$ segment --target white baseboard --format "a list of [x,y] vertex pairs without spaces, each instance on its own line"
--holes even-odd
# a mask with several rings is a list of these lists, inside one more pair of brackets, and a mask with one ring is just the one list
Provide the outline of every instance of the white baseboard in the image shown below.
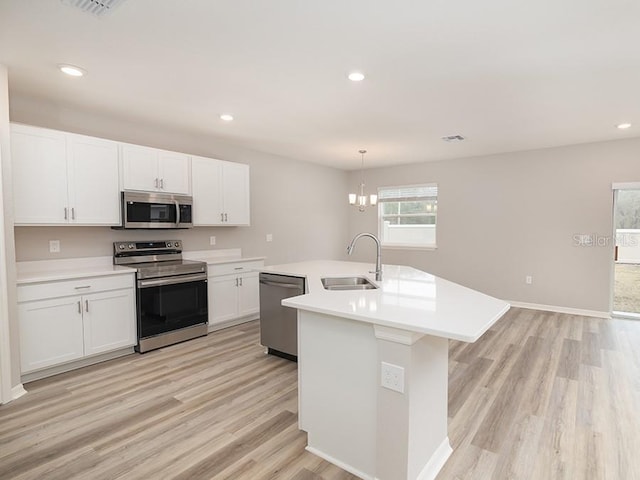
[[505,300],[513,306],[513,307],[529,309],[576,315],[593,317],[610,319],[611,315],[610,312],[596,311],[592,310],[578,309],[566,307],[537,304]]
[[208,329],[208,333],[209,333],[235,326],[255,320],[259,319],[259,313],[250,314],[250,315],[235,319],[215,324],[209,324]]
[[41,379],[80,368],[110,360],[123,356],[129,355],[134,353],[134,347],[125,347],[125,348],[114,351],[88,357],[36,371],[24,374],[21,377],[21,382],[26,383]]
[[341,461],[336,459],[329,455],[313,447],[307,445],[305,448],[308,451],[321,458],[358,477],[365,480],[375,480],[374,477],[358,470],[351,466]]
[[11,392],[12,400],[15,400],[26,394],[27,392],[24,388],[22,384],[15,385],[17,386],[12,387]]
[[419,474],[416,480],[434,480],[446,462],[453,451],[447,436],[433,454],[428,462]]

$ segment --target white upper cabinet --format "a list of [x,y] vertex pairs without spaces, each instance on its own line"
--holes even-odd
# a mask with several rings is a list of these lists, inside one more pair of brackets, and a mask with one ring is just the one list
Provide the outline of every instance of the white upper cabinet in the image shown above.
[[233,225],[249,225],[250,221],[250,208],[249,204],[250,198],[249,186],[250,182],[249,177],[249,166],[243,164],[227,162],[223,162],[223,199],[225,218],[225,223]]
[[120,220],[120,207],[118,157],[118,150],[116,142],[78,135],[71,134],[68,161],[68,174],[69,182],[68,186],[69,202],[72,209],[71,222],[79,224],[110,224],[117,225]]
[[190,185],[190,160],[189,156],[184,154],[166,151],[159,151],[159,172],[161,191],[183,194],[188,194],[191,192]]
[[14,215],[16,224],[61,224],[68,223],[69,213],[67,187],[67,148],[65,133],[21,125],[11,124],[11,150],[13,179]]
[[218,225],[223,223],[223,207],[221,190],[222,182],[222,162],[217,160],[193,156],[192,159],[192,178],[193,208],[193,222],[194,226]]
[[185,154],[161,150],[153,148],[122,143],[123,185],[125,190],[145,191],[184,194],[190,194],[190,157]]
[[193,220],[194,226],[241,225],[250,225],[250,171],[248,165],[223,161],[201,157],[192,157]]
[[120,218],[120,202],[118,178],[118,154],[116,142],[35,127],[11,124],[11,143],[14,199],[14,223],[20,225],[44,225],[67,224],[90,225],[118,225]]
[[126,190],[159,191],[158,164],[157,153],[155,149],[134,145],[122,144],[123,188]]

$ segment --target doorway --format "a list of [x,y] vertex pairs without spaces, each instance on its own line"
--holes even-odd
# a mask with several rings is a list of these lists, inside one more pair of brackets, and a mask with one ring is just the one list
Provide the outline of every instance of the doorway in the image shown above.
[[615,240],[614,263],[614,278],[612,312],[613,316],[627,318],[640,319],[640,184],[620,184],[614,186],[614,236]]

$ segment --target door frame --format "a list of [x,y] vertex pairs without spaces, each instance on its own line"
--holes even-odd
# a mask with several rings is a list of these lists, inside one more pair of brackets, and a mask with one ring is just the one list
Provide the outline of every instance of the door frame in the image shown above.
[[616,261],[615,257],[616,239],[616,234],[617,232],[615,220],[615,211],[617,200],[617,192],[620,190],[640,190],[640,181],[638,182],[612,182],[612,189],[613,196],[612,201],[612,237],[613,241],[612,243],[613,249],[611,257],[610,278],[610,309],[611,317],[632,319],[636,320],[640,320],[640,313],[624,312],[618,312],[613,310],[615,294],[615,269]]

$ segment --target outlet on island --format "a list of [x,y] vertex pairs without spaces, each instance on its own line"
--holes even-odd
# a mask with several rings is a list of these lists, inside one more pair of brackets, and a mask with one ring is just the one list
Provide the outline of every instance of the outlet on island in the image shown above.
[[391,364],[385,362],[381,362],[381,386],[404,394],[404,368],[400,366]]

